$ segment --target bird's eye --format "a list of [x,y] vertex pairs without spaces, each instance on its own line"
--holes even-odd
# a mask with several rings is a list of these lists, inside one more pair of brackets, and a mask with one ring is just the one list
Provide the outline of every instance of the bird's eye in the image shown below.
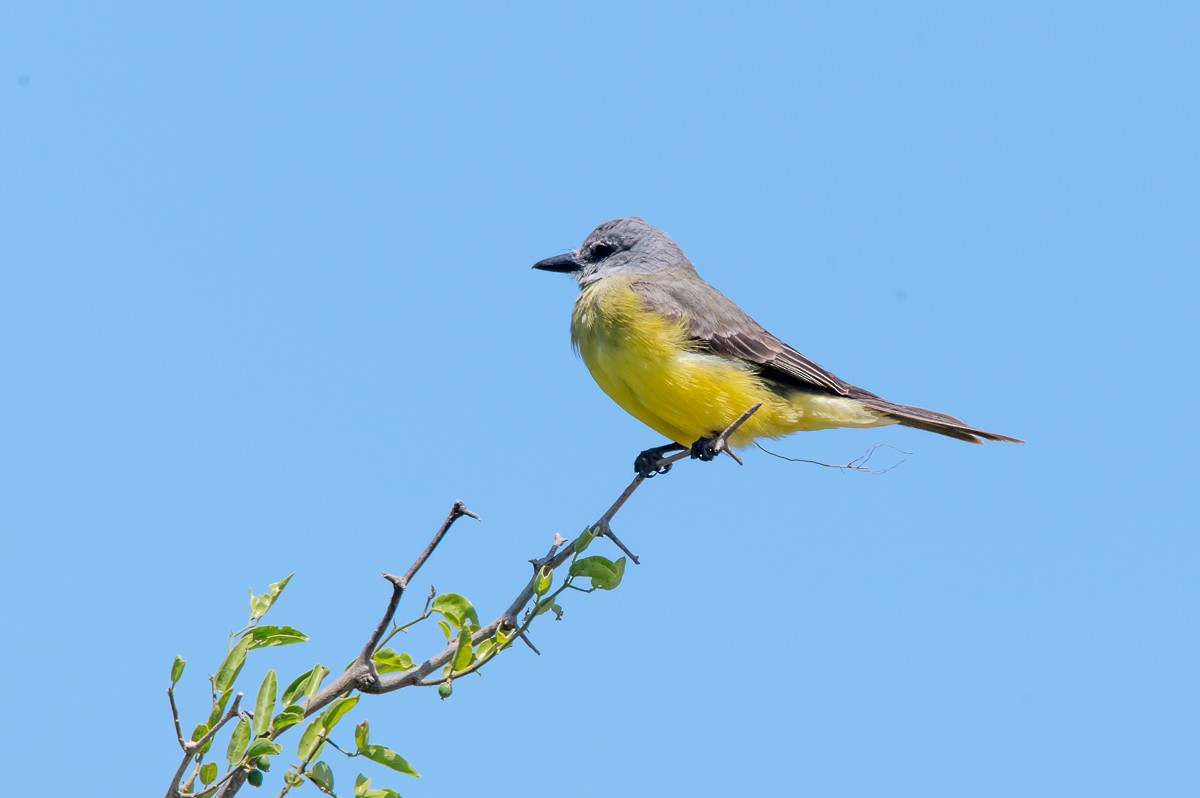
[[617,246],[609,242],[602,241],[595,244],[591,249],[591,256],[593,260],[601,260],[608,257],[617,251]]

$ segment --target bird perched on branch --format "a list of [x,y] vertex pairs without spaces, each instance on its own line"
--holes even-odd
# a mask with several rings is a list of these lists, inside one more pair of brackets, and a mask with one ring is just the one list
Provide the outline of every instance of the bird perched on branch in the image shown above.
[[897,404],[845,382],[768,332],[724,295],[700,278],[690,260],[666,233],[637,217],[609,220],[595,229],[577,250],[538,261],[533,269],[573,274],[580,287],[571,322],[571,339],[598,385],[625,410],[672,442],[641,453],[634,469],[651,476],[660,457],[668,451],[690,449],[692,457],[708,460],[715,456],[713,440],[747,409],[761,402],[761,407],[729,436],[728,444],[737,448],[761,437],[775,438],[795,432],[841,427],[862,428],[901,424],[971,442],[1020,440],[969,426],[956,417],[917,407]]

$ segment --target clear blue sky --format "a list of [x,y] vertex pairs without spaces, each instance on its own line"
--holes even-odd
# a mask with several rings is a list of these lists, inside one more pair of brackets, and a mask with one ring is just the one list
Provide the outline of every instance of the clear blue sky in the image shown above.
[[1030,443],[976,447],[907,429],[815,432],[775,443],[785,455],[844,463],[880,440],[912,454],[886,476],[839,473],[747,452],[746,463],[684,464],[634,497],[616,528],[643,558],[618,591],[571,600],[565,620],[534,630],[543,657],[517,650],[440,702],[431,690],[363,701],[376,738],[407,755],[425,778],[386,780],[407,796],[524,795],[569,789],[573,795],[1195,796],[1200,793],[1200,604],[1196,488],[1196,273],[1200,260],[1200,13],[1189,3],[705,5],[424,4],[6,4],[0,15],[0,506],[5,706],[6,792],[25,796],[62,779],[101,796],[159,795],[177,760],[163,689],[176,652],[190,660],[182,698],[187,723],[199,722],[208,672],[245,614],[245,591],[297,572],[274,617],[309,632],[311,644],[250,661],[248,687],[273,663],[288,678],[316,660],[339,667],[361,644],[388,596],[379,571],[404,569],[457,497],[486,518],[459,526],[418,581],[467,594],[489,618],[505,605],[556,531],[574,535],[625,485],[633,455],[660,440],[602,395],[567,345],[572,282],[529,270],[535,260],[573,248],[601,220],[639,214],[673,234],[703,274],[779,335],[844,378],[898,401],[933,407]]

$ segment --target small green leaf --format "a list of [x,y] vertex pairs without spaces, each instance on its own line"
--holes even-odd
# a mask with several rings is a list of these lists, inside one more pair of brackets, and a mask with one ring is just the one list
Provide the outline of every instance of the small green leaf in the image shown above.
[[275,646],[286,645],[303,642],[309,639],[307,635],[289,626],[271,626],[267,625],[254,628],[246,632],[245,636],[251,639],[250,648],[254,649]]
[[324,792],[332,794],[333,790],[333,774],[329,766],[324,761],[318,761],[308,769],[307,774],[316,786]]
[[278,754],[281,750],[278,744],[266,738],[259,738],[250,743],[249,747],[246,752],[246,756],[252,763],[260,757]]
[[355,782],[355,798],[400,798],[399,794],[393,790],[387,789],[371,789],[371,779],[366,777],[359,773]]
[[257,697],[254,713],[253,729],[255,736],[261,736],[267,734],[271,728],[270,723],[276,700],[277,688],[276,674],[274,670],[268,670],[261,684]]
[[574,542],[574,551],[576,555],[580,554],[587,549],[596,536],[592,527],[587,527]]
[[218,772],[218,767],[216,762],[207,762],[200,768],[199,775],[201,781],[205,786],[211,783],[216,779]]
[[323,726],[319,717],[312,720],[306,728],[301,737],[297,747],[297,753],[302,761],[310,761],[318,755],[324,743],[328,730]]
[[494,638],[490,638],[481,642],[477,648],[475,655],[477,660],[482,662],[487,660],[493,655],[496,644]]
[[369,724],[366,719],[356,726],[354,736],[356,748],[361,749],[369,744]]
[[399,772],[416,777],[421,776],[404,758],[394,751],[383,746],[372,744],[363,748],[359,753],[369,759]]
[[325,710],[321,713],[320,718],[321,722],[325,729],[330,730],[339,722],[341,718],[355,706],[359,700],[359,696],[350,696],[337,699]]
[[317,691],[323,678],[329,673],[329,669],[321,665],[317,665],[291,682],[285,690],[282,699],[282,704],[286,707],[305,697],[311,698]]
[[378,673],[398,672],[408,670],[413,667],[412,657],[407,653],[396,653],[391,647],[381,649],[375,653],[373,659]]
[[257,596],[250,590],[250,606],[251,612],[250,619],[252,623],[260,619],[271,607],[294,574],[290,574],[283,579],[269,585],[268,592],[260,596]]
[[447,622],[443,620],[438,620],[437,623],[448,641],[454,638],[454,634]]
[[192,743],[195,742],[202,738],[206,734],[210,727],[208,724],[199,724],[195,727],[190,739]]
[[445,593],[437,596],[431,606],[431,611],[441,613],[448,619],[455,618],[454,625],[458,627],[464,626],[463,620],[469,620],[476,630],[480,625],[478,614],[470,601],[460,594],[452,593]]
[[219,696],[214,701],[208,721],[209,728],[214,726],[224,714],[225,708],[232,693],[232,689],[227,689]]
[[284,728],[288,727],[297,723],[304,719],[304,708],[294,705],[286,708],[272,719],[272,728],[277,732]]
[[250,637],[243,635],[228,653],[219,668],[214,680],[214,687],[217,692],[223,692],[230,689],[241,670],[252,641]]
[[236,766],[243,760],[250,737],[250,726],[246,718],[241,718],[236,725],[229,741],[227,752],[227,761],[230,766]]
[[452,683],[449,679],[438,685],[438,693],[441,700],[445,700],[452,695],[453,689]]
[[300,787],[304,782],[304,777],[300,775],[295,769],[290,769],[285,772],[283,777],[286,784],[291,787]]
[[184,672],[186,661],[181,657],[177,655],[174,660],[171,669],[171,681],[172,685],[176,684],[182,676]]
[[558,606],[553,597],[548,597],[539,601],[534,611],[535,617],[545,613]]
[[462,670],[468,667],[473,663],[475,658],[472,649],[472,636],[469,630],[465,628],[460,631],[458,642],[458,646],[452,661],[453,668],[456,670]]

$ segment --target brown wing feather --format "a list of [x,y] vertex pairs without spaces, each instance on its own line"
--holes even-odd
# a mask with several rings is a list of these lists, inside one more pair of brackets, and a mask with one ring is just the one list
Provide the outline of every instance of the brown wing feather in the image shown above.
[[850,394],[852,387],[767,331],[724,295],[701,280],[692,273],[685,278],[663,278],[633,283],[631,288],[643,298],[651,308],[669,318],[684,318],[689,335],[706,350],[724,357],[749,361],[758,365],[767,377],[805,390],[816,390],[845,396]]

